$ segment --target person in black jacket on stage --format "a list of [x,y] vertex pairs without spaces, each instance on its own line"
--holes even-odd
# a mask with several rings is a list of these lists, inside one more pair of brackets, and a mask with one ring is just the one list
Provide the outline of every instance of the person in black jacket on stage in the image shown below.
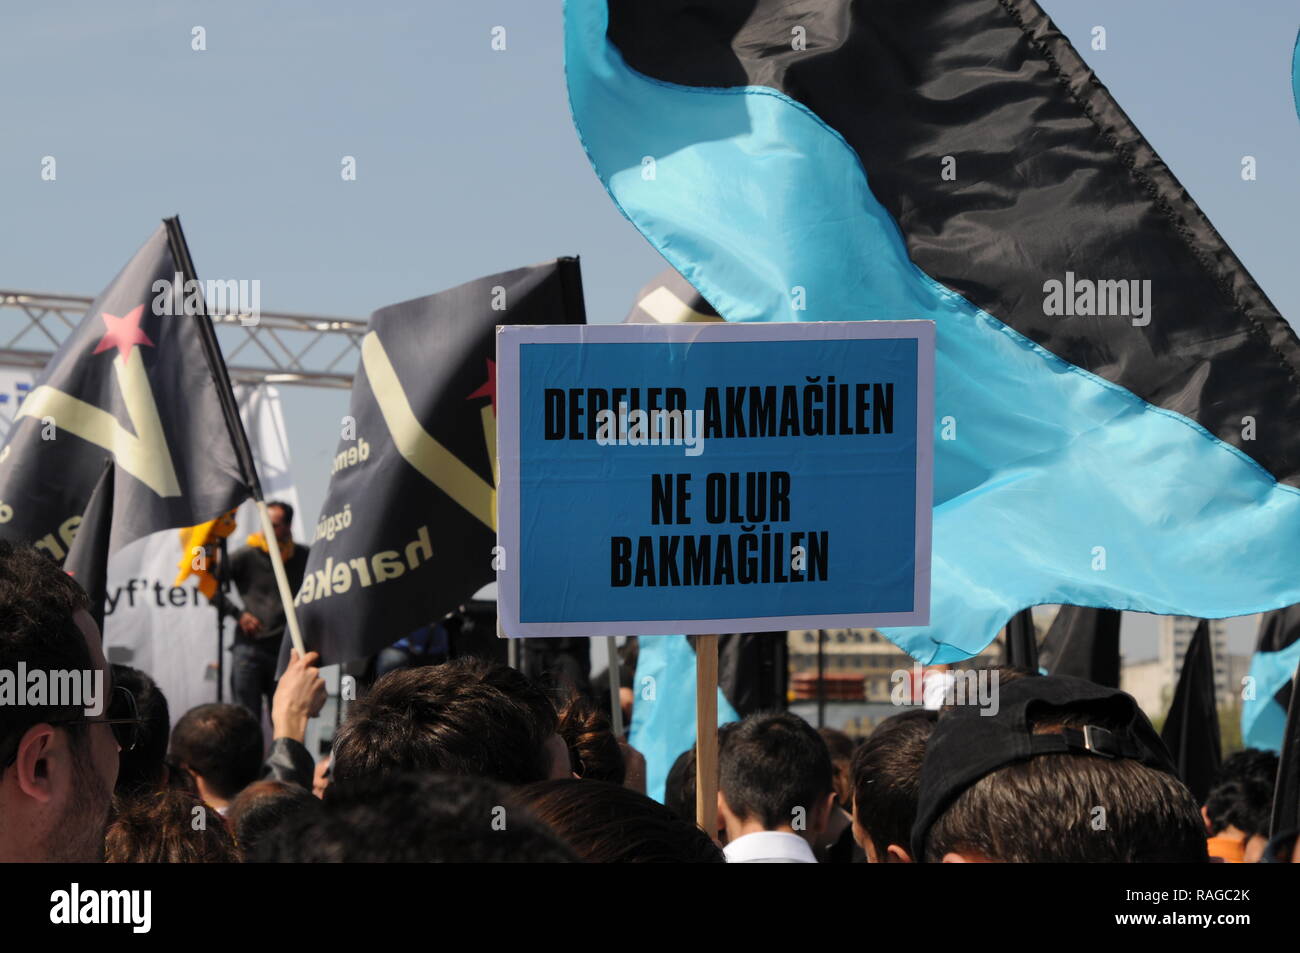
[[[275,674],[282,640],[287,623],[267,543],[261,532],[248,536],[248,545],[232,555],[226,576],[235,584],[243,604],[242,609],[234,605],[220,589],[211,602],[238,621],[233,652],[232,691],[235,701],[249,710],[260,722],[264,697],[269,701],[275,692]],[[309,552],[309,546],[296,544],[292,536],[293,507],[281,501],[271,501],[267,506],[291,591],[296,592],[302,582]]]

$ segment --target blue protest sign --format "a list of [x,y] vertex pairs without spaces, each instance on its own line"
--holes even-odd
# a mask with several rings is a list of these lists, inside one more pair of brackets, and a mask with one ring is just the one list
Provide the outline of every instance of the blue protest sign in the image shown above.
[[925,321],[826,323],[500,327],[497,338],[499,423],[498,608],[502,628],[509,637],[682,634],[928,624],[930,578],[934,325]]

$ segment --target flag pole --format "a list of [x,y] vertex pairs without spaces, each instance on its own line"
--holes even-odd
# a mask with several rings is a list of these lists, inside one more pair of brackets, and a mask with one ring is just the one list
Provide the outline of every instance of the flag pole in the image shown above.
[[1270,819],[1269,839],[1300,828],[1300,703],[1296,700],[1300,692],[1300,665],[1293,676],[1291,694],[1288,706]]
[[715,838],[717,831],[718,746],[717,711],[718,634],[697,636],[696,643],[696,814],[698,824],[710,838]]
[[227,572],[228,552],[226,540],[223,536],[218,543],[219,560],[216,578],[219,593],[222,597],[217,605],[217,702],[221,704],[224,700],[224,622],[226,617],[225,608],[229,577]]
[[[219,347],[211,320],[207,315],[204,297],[197,295],[198,309],[193,315],[226,424],[245,481],[257,506],[262,527],[292,641],[300,656],[306,654],[282,557],[273,530],[253,456],[234,397],[229,375]],[[191,281],[198,283],[195,268],[177,216],[163,219],[173,257],[187,285]],[[188,300],[183,287],[173,290],[173,302],[178,294],[182,301]]]
[[266,502],[261,498],[260,487],[256,502],[261,522],[263,536],[266,541],[285,615],[291,640],[300,657],[307,655],[299,627],[293,602],[293,593],[290,588],[278,541],[275,535]]
[[608,657],[608,676],[611,710],[611,725],[615,738],[622,740],[624,732],[623,716],[620,695],[620,662],[616,638],[612,636],[606,636],[606,642]]

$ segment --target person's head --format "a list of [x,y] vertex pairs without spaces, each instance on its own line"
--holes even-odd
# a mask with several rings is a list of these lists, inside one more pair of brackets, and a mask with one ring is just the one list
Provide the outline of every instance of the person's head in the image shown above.
[[998,712],[991,717],[975,706],[959,706],[940,715],[926,747],[916,819],[912,834],[913,857],[931,862],[1206,862],[1205,831],[1194,798],[1179,780],[1164,744],[1130,695],[1065,675],[1020,679],[1001,685]]
[[463,657],[440,665],[393,671],[379,679],[364,697],[352,704],[333,747],[331,778],[337,783],[417,771],[488,778],[515,786],[549,778],[554,769],[568,775],[568,750],[556,733],[556,713],[550,701],[524,675],[509,666]]
[[[36,550],[0,542],[0,674],[16,703],[0,703],[0,861],[94,861],[102,858],[104,832],[118,770],[118,728],[106,720],[126,713],[110,711],[111,674],[104,659],[99,631],[88,611],[89,603],[84,591],[50,559]],[[31,673],[43,672],[47,685],[65,697],[27,698]]]
[[114,663],[111,667],[114,685],[124,688],[134,696],[138,715],[141,722],[135,747],[120,753],[119,770],[115,792],[120,797],[134,795],[162,787],[168,779],[167,757],[171,722],[167,700],[153,679],[139,669]]
[[622,747],[613,733],[608,716],[583,696],[573,692],[560,709],[558,717],[558,733],[565,741],[570,757],[571,773],[582,779],[608,781],[622,785],[626,777],[626,768]]
[[729,840],[760,830],[792,832],[813,841],[825,827],[834,798],[831,759],[824,740],[806,721],[791,713],[757,713],[743,720],[729,733],[725,746],[720,744],[718,810]]
[[677,757],[667,774],[664,790],[664,804],[678,816],[692,822],[696,817],[696,747],[692,747]]
[[1267,847],[1274,789],[1279,763],[1278,754],[1260,749],[1245,749],[1227,757],[1219,769],[1202,810],[1207,832],[1211,836],[1223,835],[1239,839],[1244,843],[1244,861],[1248,863],[1258,862]]
[[321,803],[312,793],[297,785],[283,781],[265,780],[252,783],[241,792],[231,804],[226,816],[240,850],[247,854],[268,834],[299,814],[320,811]]
[[843,731],[830,727],[823,727],[817,730],[826,745],[832,761],[833,777],[833,789],[836,795],[836,804],[847,812],[851,810],[853,791],[850,767],[856,745],[853,739]]
[[276,500],[267,503],[267,509],[271,522],[273,531],[278,541],[285,542],[292,540],[292,524],[294,513],[293,507],[288,503]]
[[212,703],[198,706],[186,712],[176,724],[171,737],[171,758],[194,777],[201,796],[215,807],[224,807],[246,786],[256,780],[262,764],[264,745],[262,730],[256,718],[244,707],[232,704]]
[[853,797],[853,836],[866,854],[869,862],[912,862],[910,836],[916,815],[921,769],[927,742],[938,716],[936,710],[914,709],[890,717],[881,722],[854,754],[851,770]]
[[171,788],[163,788],[121,801],[105,836],[105,859],[111,863],[230,863],[241,861],[241,854],[225,821],[217,812],[193,795]]
[[674,811],[644,795],[614,783],[576,779],[544,781],[520,788],[515,797],[541,821],[549,826],[583,861],[591,863],[719,863],[725,860],[721,849],[692,822],[681,818]]
[[300,813],[272,830],[255,845],[248,858],[256,862],[397,862],[401,863],[576,862],[573,852],[527,810],[511,801],[508,788],[485,778],[418,772],[366,777],[332,784],[320,811]]
[[1248,776],[1239,776],[1220,781],[1211,788],[1202,812],[1208,835],[1230,837],[1241,841],[1246,848],[1246,862],[1256,862],[1267,844],[1273,796],[1273,785]]
[[[694,823],[697,817],[696,793],[697,783],[696,748],[693,746],[676,758],[666,777],[664,792],[664,804],[680,817]],[[740,723],[731,722],[718,726],[718,738],[719,753]],[[723,819],[718,817],[718,836],[725,840],[725,831],[723,827]]]

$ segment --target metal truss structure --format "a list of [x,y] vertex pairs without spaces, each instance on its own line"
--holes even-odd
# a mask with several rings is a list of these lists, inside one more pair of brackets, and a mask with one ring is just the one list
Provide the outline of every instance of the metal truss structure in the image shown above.
[[[246,313],[211,314],[233,383],[268,383],[349,389],[367,325],[365,320],[263,311],[256,318]],[[94,299],[85,296],[37,293],[0,289],[0,367],[42,369],[60,344],[83,319]]]

